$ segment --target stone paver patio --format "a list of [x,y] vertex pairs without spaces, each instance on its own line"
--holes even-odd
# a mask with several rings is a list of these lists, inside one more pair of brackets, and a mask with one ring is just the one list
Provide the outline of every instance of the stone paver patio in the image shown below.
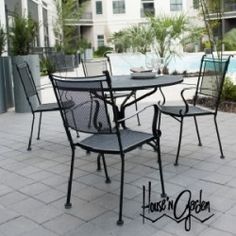
[[[161,144],[163,167],[166,190],[169,197],[173,199],[182,191],[186,189],[191,190],[194,199],[199,199],[199,190],[203,190],[203,200],[210,201],[211,211],[215,215],[203,224],[192,218],[192,225],[190,233],[185,231],[183,221],[178,224],[169,218],[163,218],[154,223],[147,221],[144,225],[140,216],[142,203],[142,186],[152,182],[152,201],[160,201],[160,190],[159,173],[157,169],[156,154],[147,146],[127,154],[126,163],[124,205],[124,216],[125,224],[121,227],[117,226],[120,167],[119,157],[110,155],[106,158],[112,183],[105,184],[104,172],[96,172],[96,155],[92,154],[88,155],[84,151],[77,149],[76,156],[75,169],[72,196],[72,208],[68,210],[64,208],[70,162],[70,148],[62,124],[59,112],[46,113],[43,115],[41,139],[37,141],[35,133],[32,145],[32,151],[26,151],[30,126],[32,117],[31,113],[16,114],[13,110],[0,115],[0,236],[54,236],[58,235],[73,236],[105,236],[109,235],[116,236],[169,236],[173,235],[228,236],[236,235],[236,114],[218,112],[218,122],[226,158],[221,160],[213,120],[207,117],[198,118],[203,147],[197,146],[197,138],[192,119],[185,119],[182,148],[178,168],[173,165],[177,147],[179,124],[173,119],[163,115]],[[141,119],[143,125],[138,129],[147,130],[151,121],[148,111]],[[134,122],[129,122],[129,126],[136,126],[136,121],[134,117]],[[153,96],[153,102],[158,99]],[[140,106],[147,105],[141,102]],[[144,101],[150,103],[151,99]]]

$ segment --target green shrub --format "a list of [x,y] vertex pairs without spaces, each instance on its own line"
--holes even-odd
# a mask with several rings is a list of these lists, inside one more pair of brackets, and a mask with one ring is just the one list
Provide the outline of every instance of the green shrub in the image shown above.
[[113,48],[111,47],[105,46],[102,46],[98,47],[98,49],[94,52],[94,56],[97,57],[103,57],[105,52],[113,50]]
[[21,16],[16,14],[13,24],[11,28],[10,36],[12,49],[13,55],[26,55],[30,54],[31,51],[30,51],[33,46],[33,44],[38,32],[38,23],[31,18],[32,17],[25,18]]
[[225,50],[227,50],[231,51],[236,50],[236,30],[235,28],[226,33],[224,37],[223,42],[225,46]]
[[5,33],[3,28],[2,27],[0,23],[0,56],[1,56],[4,50],[5,45],[6,41],[6,33]]
[[47,75],[55,72],[56,71],[55,66],[47,57],[43,57],[40,61],[40,71],[42,76],[45,75]]
[[225,80],[223,87],[221,98],[221,100],[234,101],[236,102],[236,85],[231,81],[229,77],[228,76]]
[[80,39],[80,41],[78,43],[78,47],[80,51],[80,53],[84,53],[85,49],[92,48],[91,42],[90,42],[85,39]]

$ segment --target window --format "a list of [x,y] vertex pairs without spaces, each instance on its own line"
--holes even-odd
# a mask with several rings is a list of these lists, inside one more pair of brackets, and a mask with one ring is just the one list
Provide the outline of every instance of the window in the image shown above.
[[102,1],[96,1],[96,14],[103,14],[102,3]]
[[155,15],[155,11],[154,2],[153,0],[142,0],[141,17],[149,16],[153,16]]
[[123,0],[113,0],[113,14],[121,14],[125,13],[125,1]]
[[170,0],[170,11],[182,11],[182,0]]
[[199,9],[199,0],[193,0],[193,8],[195,9]]
[[104,35],[97,35],[97,43],[98,47],[104,46],[105,45],[104,40]]

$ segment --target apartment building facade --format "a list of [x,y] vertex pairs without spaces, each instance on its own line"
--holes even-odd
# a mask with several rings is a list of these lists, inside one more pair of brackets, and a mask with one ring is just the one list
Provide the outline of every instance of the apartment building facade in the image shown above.
[[39,24],[38,30],[38,34],[34,46],[37,48],[54,47],[55,43],[54,27],[57,16],[57,11],[54,0],[0,0],[0,24],[4,27],[6,32],[7,32],[11,25],[14,17],[15,13],[24,15],[26,17],[30,16]]
[[[219,3],[218,7],[215,8],[214,6],[216,5],[212,4],[211,3],[215,0],[208,0],[209,8],[209,18],[213,20],[221,18],[222,24],[221,23],[222,28],[221,29],[223,34],[224,34],[234,28],[236,28],[236,0],[221,0]],[[220,11],[220,15],[219,13]]]
[[94,48],[96,49],[100,46],[105,45],[109,45],[109,38],[113,33],[118,31],[126,27],[143,23],[146,21],[145,17],[146,13],[151,14],[155,16],[162,15],[171,15],[183,13],[191,17],[194,23],[198,17],[199,10],[199,6],[198,1],[194,0],[90,0],[87,5],[85,12],[82,17],[80,21],[77,23],[80,28],[81,35],[89,41],[90,41]]

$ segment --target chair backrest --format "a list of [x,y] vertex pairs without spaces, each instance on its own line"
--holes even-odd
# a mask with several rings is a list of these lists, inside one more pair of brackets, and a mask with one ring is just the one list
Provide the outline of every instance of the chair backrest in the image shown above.
[[41,104],[40,98],[32,75],[31,71],[27,62],[22,62],[24,63],[16,64],[16,66],[19,76],[21,82],[26,96],[27,100],[32,111],[34,110],[35,105],[35,101],[36,99],[37,104]]
[[[81,132],[90,133],[111,133],[112,129],[105,95],[103,87],[107,82],[107,76],[87,77],[85,80],[84,77],[72,78],[50,75],[54,90],[61,112],[65,128],[69,131],[71,129]],[[68,104],[72,104],[69,107]]]
[[107,61],[106,59],[102,59],[98,60],[82,60],[82,63],[84,74],[86,77],[93,76],[103,75],[103,71],[107,71],[108,70]]
[[200,72],[199,75],[197,85],[197,89],[196,91],[194,103],[196,104],[198,99],[201,99],[202,96],[207,97],[210,103],[210,107],[216,111],[217,111],[219,105],[223,87],[224,82],[230,59],[230,56],[219,58],[210,57],[205,55],[204,55],[201,60]]
[[109,68],[112,75],[122,75],[127,74],[128,76],[131,72],[130,69],[134,67],[145,67],[145,55],[139,52],[125,53],[118,53],[112,52],[108,52],[104,54],[107,59],[109,64]]
[[67,68],[68,70],[66,63],[65,55],[62,53],[53,53],[55,52],[48,54],[48,58],[51,63],[52,63],[54,67],[56,72],[67,72]]

